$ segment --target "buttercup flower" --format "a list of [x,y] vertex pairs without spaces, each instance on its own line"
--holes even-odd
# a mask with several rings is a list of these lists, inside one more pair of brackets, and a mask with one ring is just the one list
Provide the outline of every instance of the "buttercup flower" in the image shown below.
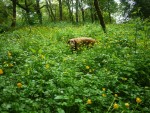
[[8,62],[4,61],[3,64],[6,64]]
[[120,108],[119,107],[119,105],[115,103],[114,104],[113,108],[116,109]]
[[9,51],[8,54],[8,56],[11,56],[12,55]]
[[92,104],[92,103],[91,99],[88,99],[87,102],[87,104]]
[[0,70],[0,75],[4,74],[3,73],[3,70],[1,68]]
[[103,97],[106,97],[106,94],[102,94]]
[[89,72],[91,73],[92,71],[90,68]]
[[89,69],[91,67],[87,66],[86,65],[86,69]]
[[126,108],[129,108],[130,104],[129,103],[125,103]]
[[49,68],[49,64],[47,64],[45,66],[47,70]]
[[45,58],[44,55],[41,55],[41,58],[44,59]]
[[128,79],[124,77],[121,79],[125,81]]
[[9,67],[13,67],[14,65],[13,64],[9,64]]
[[22,83],[17,83],[18,88],[21,88],[22,87]]
[[118,95],[116,94],[113,96],[118,97]]
[[141,103],[142,100],[138,97],[137,96],[136,101],[137,103]]
[[106,88],[102,88],[103,91],[106,91]]

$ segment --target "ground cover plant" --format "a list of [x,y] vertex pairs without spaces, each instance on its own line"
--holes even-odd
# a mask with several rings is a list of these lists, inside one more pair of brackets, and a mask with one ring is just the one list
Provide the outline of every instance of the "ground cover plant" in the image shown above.
[[[41,26],[24,27],[13,31],[0,34],[0,107],[0,112],[5,113],[80,113],[146,113],[150,112],[149,108],[150,102],[150,58],[150,37],[149,33],[150,29],[148,22],[145,23],[138,20],[124,24],[116,25],[111,24],[107,26],[107,34],[104,34],[101,28],[96,24],[74,25],[66,23],[57,23]],[[68,39],[83,36],[91,37],[97,40],[98,42],[93,48],[89,49],[83,48],[82,51],[73,54],[67,44]]]

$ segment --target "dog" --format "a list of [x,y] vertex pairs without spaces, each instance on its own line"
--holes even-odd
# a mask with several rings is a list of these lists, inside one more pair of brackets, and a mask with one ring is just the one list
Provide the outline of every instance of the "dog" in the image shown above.
[[95,44],[96,40],[92,38],[83,37],[79,37],[77,38],[73,38],[68,40],[68,43],[72,51],[73,53],[73,51],[77,51],[81,49],[82,46],[86,46],[87,48],[90,47],[91,47]]

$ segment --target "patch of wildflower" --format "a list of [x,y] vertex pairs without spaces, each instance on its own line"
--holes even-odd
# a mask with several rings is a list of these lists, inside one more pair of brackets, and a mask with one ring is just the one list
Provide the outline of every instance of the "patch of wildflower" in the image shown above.
[[138,97],[137,96],[136,101],[137,103],[141,103],[142,100]]
[[41,59],[44,59],[46,57],[43,55],[41,55]]
[[2,69],[0,69],[0,75],[2,75],[4,73]]
[[124,77],[123,78],[122,76],[122,80],[125,81],[128,79]]
[[9,58],[12,58],[12,56],[11,52],[8,52],[7,54]]
[[106,94],[102,94],[103,97],[106,97]]
[[106,88],[102,88],[103,91],[106,91]]
[[116,103],[114,103],[113,107],[114,109],[118,109],[119,107],[120,106]]
[[118,94],[113,95],[116,97],[118,97]]
[[8,56],[12,56],[11,52],[8,52]]
[[92,100],[90,99],[88,99],[87,102],[87,104],[92,104]]
[[87,66],[86,65],[86,69],[89,69],[91,67]]
[[10,63],[9,66],[9,67],[13,67],[14,65]]
[[129,103],[125,103],[126,108],[129,108],[130,104]]
[[50,64],[47,64],[45,66],[47,70],[50,66],[48,65]]
[[90,68],[89,70],[90,74],[92,71]]
[[20,88],[22,87],[22,83],[17,83],[17,87]]
[[4,60],[3,64],[7,64],[6,60],[5,62]]

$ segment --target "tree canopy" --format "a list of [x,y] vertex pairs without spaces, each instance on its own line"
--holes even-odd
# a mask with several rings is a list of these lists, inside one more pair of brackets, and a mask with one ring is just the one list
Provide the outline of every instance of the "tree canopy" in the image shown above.
[[[11,27],[15,27],[17,22],[17,24],[28,24],[30,25],[39,24],[41,24],[47,21],[49,22],[64,21],[75,23],[92,22],[92,23],[97,21],[99,16],[98,16],[96,12],[97,12],[94,5],[94,0],[1,0],[0,3],[0,28],[2,32],[4,28],[4,26],[9,28],[11,25]],[[115,16],[112,16],[114,13],[121,12],[124,17],[127,15],[131,18],[135,17],[148,18],[149,18],[150,14],[150,1],[148,0],[120,0],[120,4],[117,3],[116,0],[98,0],[100,9],[105,23],[111,23],[115,22]],[[134,3],[131,8],[131,2]]]

